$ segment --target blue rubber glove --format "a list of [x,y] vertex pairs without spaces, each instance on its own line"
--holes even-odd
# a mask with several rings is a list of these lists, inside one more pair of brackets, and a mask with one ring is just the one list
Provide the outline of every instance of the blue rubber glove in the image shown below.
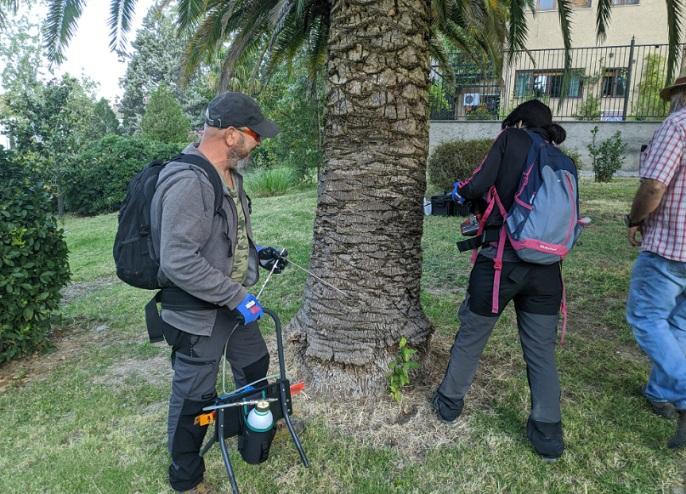
[[462,181],[455,181],[453,185],[453,188],[451,193],[451,197],[453,200],[459,204],[464,204],[465,200],[465,198],[459,194],[459,189],[462,185]]
[[248,293],[238,305],[236,309],[242,317],[245,325],[249,324],[259,319],[264,313],[263,309],[256,297],[252,294]]

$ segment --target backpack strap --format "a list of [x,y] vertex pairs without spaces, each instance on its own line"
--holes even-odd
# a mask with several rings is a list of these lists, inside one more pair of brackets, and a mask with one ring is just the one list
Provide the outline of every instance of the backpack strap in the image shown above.
[[494,185],[492,188],[492,202],[496,204],[502,217],[503,221],[500,231],[498,243],[497,245],[496,256],[493,261],[494,263],[494,279],[492,295],[492,313],[497,314],[499,311],[499,294],[502,271],[504,251],[507,236],[506,229],[507,212],[504,207],[500,199]]
[[181,162],[197,166],[205,172],[214,190],[214,208],[215,214],[223,214],[223,207],[222,209],[224,190],[224,185],[215,167],[207,160],[201,156],[190,154],[180,154],[171,160],[172,161]]

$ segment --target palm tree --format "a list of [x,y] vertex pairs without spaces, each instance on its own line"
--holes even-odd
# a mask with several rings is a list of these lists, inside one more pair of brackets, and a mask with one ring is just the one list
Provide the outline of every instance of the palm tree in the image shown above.
[[8,15],[13,15],[17,10],[18,5],[17,0],[0,0],[0,30],[2,30],[6,25]]
[[[427,348],[432,330],[420,304],[422,209],[428,141],[428,96],[430,59],[446,60],[438,39],[439,33],[458,45],[473,41],[495,57],[505,39],[510,49],[523,49],[527,32],[524,12],[533,8],[533,0],[380,0],[373,2],[366,0],[180,0],[178,22],[181,32],[189,35],[186,56],[187,73],[230,41],[223,64],[222,83],[224,87],[245,54],[263,53],[263,69],[290,57],[303,47],[310,55],[312,71],[326,65],[325,169],[320,179],[310,267],[315,276],[308,277],[302,306],[288,327],[288,333],[310,388],[334,394],[357,395],[380,392],[385,386],[387,369],[403,336],[416,347]],[[58,58],[76,18],[67,16],[66,5],[79,6],[83,0],[53,0],[46,30],[54,58]],[[113,0],[112,16],[113,46],[117,46],[135,0]],[[560,20],[567,47],[570,36],[570,0],[558,0]],[[602,34],[609,19],[610,0],[600,0],[597,31]],[[680,35],[679,20],[671,20]]]

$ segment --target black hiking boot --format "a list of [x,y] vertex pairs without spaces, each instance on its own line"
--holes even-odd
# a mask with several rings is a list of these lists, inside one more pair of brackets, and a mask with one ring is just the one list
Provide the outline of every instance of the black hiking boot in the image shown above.
[[527,436],[535,450],[541,457],[544,462],[549,463],[554,463],[561,457],[564,451],[564,446],[561,422],[553,423],[548,423],[536,421],[529,417],[527,424]]
[[654,401],[648,399],[652,409],[653,413],[661,417],[668,419],[673,419],[677,417],[677,413],[675,408],[673,404],[668,402],[664,402]]
[[431,398],[431,406],[439,420],[444,423],[450,424],[456,421],[462,412],[464,405],[464,400],[460,400],[457,405],[450,404],[443,399],[437,390]]
[[672,449],[677,449],[686,446],[686,410],[679,410],[678,413],[677,425],[676,434],[670,439],[668,443],[668,447]]

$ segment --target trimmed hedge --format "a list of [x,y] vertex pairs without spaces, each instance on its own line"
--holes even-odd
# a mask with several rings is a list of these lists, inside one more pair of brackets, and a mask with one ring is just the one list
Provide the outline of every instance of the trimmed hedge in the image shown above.
[[162,143],[143,138],[135,138],[109,135],[94,143],[80,153],[72,163],[68,164],[65,176],[65,204],[68,211],[83,215],[93,215],[113,212],[118,210],[125,196],[128,183],[146,164],[155,159],[169,159],[181,151],[183,145]]
[[493,143],[493,139],[485,139],[481,140],[452,140],[441,143],[432,151],[428,164],[428,174],[429,182],[435,187],[445,191],[451,189],[454,181],[459,179],[463,180],[469,177],[473,171],[483,160]]
[[62,230],[58,225],[54,213],[53,197],[42,184],[32,179],[25,170],[10,162],[10,155],[0,148],[0,364],[13,358],[44,347],[47,342],[52,314],[58,307],[61,289],[69,280],[68,253]]

